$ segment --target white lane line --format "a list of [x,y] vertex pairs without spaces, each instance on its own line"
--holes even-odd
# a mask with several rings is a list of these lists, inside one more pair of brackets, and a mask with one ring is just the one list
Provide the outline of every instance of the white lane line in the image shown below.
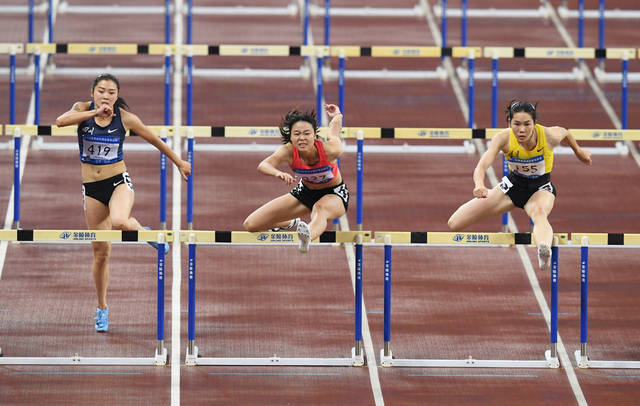
[[[525,269],[525,272],[529,281],[548,328],[550,328],[550,310],[540,286],[531,261],[523,245],[516,245],[519,256]],[[586,406],[587,403],[576,375],[572,364],[559,332],[557,335],[557,351],[561,364],[564,369],[573,392],[579,405]],[[493,187],[498,184],[498,180],[492,166],[487,169],[487,175]],[[509,214],[508,226],[511,232],[517,233],[518,229],[510,213]],[[477,150],[480,155],[486,150],[483,143],[479,141]]]
[[[523,247],[518,246],[518,251],[535,295],[546,321],[548,326],[550,325],[550,310],[545,298],[541,291],[530,260]],[[558,333],[557,351],[563,365],[573,392],[580,406],[587,404],[568,356],[562,340]],[[461,110],[466,118],[468,115],[468,105],[457,80],[449,58],[444,58],[443,63],[449,75],[449,79],[452,85]],[[427,22],[435,39],[437,44],[441,44],[442,40],[433,16],[425,0],[421,0],[421,4],[425,13]],[[491,179],[492,186],[498,183],[495,173],[490,166],[487,175]],[[481,155],[485,149],[483,143],[478,140],[476,143],[478,153]],[[509,223],[512,232],[517,232],[517,228],[510,214],[509,215]],[[590,78],[590,72],[586,72],[585,75]],[[604,100],[603,106],[609,104]]]
[[[171,320],[171,353],[170,358],[171,380],[171,406],[180,406],[181,396],[180,389],[181,375],[180,377],[181,359],[181,310],[180,306],[181,298],[181,276],[182,272],[181,255],[181,243],[174,241],[172,252]],[[173,147],[174,152],[181,157],[180,127],[182,123],[182,91],[183,59],[179,54],[178,57],[174,57],[173,98],[173,124],[175,128]],[[181,225],[181,193],[182,179],[176,166],[172,165],[173,169],[172,186],[172,227],[175,236],[178,236]],[[183,45],[183,0],[175,0],[174,27],[174,42],[177,50]]]
[[[31,141],[31,136],[26,135],[21,138],[20,165],[19,183],[21,183],[24,173],[28,153]],[[12,185],[5,217],[4,228],[8,229],[12,228],[14,207],[15,185]],[[25,123],[34,123],[35,115],[35,92],[32,91]],[[40,69],[39,86],[41,91],[43,84],[45,75],[45,71],[48,61],[48,54],[42,54],[40,60]],[[0,241],[0,280],[2,275],[8,247],[8,241]],[[43,34],[43,43],[48,41],[49,28],[46,26]],[[55,24],[57,4],[56,0],[52,10],[52,20]]]
[[[370,332],[364,297],[362,299],[362,332],[367,366],[369,373],[370,381],[375,403],[376,406],[384,406],[384,400],[383,396],[377,368],[377,362]],[[345,242],[344,246],[352,281],[352,286],[355,295],[355,249],[353,244]],[[313,62],[313,58],[309,57],[307,61],[312,73],[311,75],[314,89],[317,93],[317,67]],[[346,214],[340,218],[340,229],[344,231],[349,231],[349,226]],[[313,38],[311,30],[311,24],[309,24],[307,36],[309,45],[313,45]],[[301,17],[304,18],[304,0],[298,0]],[[323,114],[319,110],[318,115]]]
[[[384,399],[378,373],[378,367],[375,352],[373,345],[368,321],[367,312],[363,296],[362,301],[362,331],[364,347],[371,385],[376,406],[384,406]],[[353,243],[345,243],[344,246],[349,266],[353,289],[355,294],[355,249]],[[345,215],[340,218],[340,228],[344,231],[349,231],[348,221]]]

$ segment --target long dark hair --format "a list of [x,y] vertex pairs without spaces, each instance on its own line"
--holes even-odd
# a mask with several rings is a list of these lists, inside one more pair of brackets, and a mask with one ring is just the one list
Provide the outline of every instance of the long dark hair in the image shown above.
[[514,114],[520,112],[525,112],[531,115],[531,116],[535,124],[537,120],[537,102],[534,104],[528,101],[523,101],[513,99],[507,106],[505,110],[506,118],[507,123],[510,124]]
[[[114,75],[107,73],[102,73],[94,78],[91,88],[92,93],[99,82],[103,80],[112,81],[116,86],[118,90],[118,95],[120,92],[120,84],[118,79]],[[130,109],[128,105],[124,99],[119,96],[114,104],[114,106],[128,110]]]
[[291,129],[294,124],[299,121],[305,121],[311,124],[317,136],[318,128],[316,114],[314,110],[303,112],[295,109],[288,112],[283,118],[279,128],[281,136],[282,143],[285,144],[289,143],[291,140]]

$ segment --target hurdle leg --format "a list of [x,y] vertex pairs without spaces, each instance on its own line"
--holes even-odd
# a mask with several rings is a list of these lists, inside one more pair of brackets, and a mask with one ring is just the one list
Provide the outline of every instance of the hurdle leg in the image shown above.
[[361,234],[356,234],[355,257],[355,346],[352,350],[352,359],[354,367],[364,365],[364,361],[362,331],[362,275],[363,271],[362,264],[362,246],[363,238]]
[[157,239],[158,245],[157,253],[158,257],[157,268],[157,343],[155,355],[155,365],[166,365],[168,356],[166,348],[164,346],[164,296],[165,286],[164,282],[165,274],[165,252],[164,254],[165,234],[159,234]]
[[558,238],[554,237],[552,249],[551,272],[551,310],[550,337],[550,350],[545,351],[545,357],[550,368],[559,368],[559,363],[557,355],[557,337],[558,315]]
[[20,217],[20,192],[21,188],[20,181],[20,166],[21,144],[21,130],[17,127],[14,132],[14,215],[12,227],[14,229],[19,229]]
[[589,368],[588,362],[589,363],[587,351],[587,340],[588,332],[587,328],[588,314],[588,237],[582,237],[581,246],[581,296],[580,307],[581,311],[580,316],[580,350],[575,351],[575,357],[578,368]]
[[195,345],[195,303],[196,273],[196,253],[195,234],[191,233],[189,237],[189,268],[188,307],[188,343],[185,364],[192,366],[196,365],[196,361],[198,356],[198,349]]
[[391,237],[388,235],[385,236],[384,257],[384,347],[381,351],[380,358],[382,367],[388,367],[392,366],[392,353],[390,347],[390,324],[391,302],[391,252],[392,248],[391,243]]

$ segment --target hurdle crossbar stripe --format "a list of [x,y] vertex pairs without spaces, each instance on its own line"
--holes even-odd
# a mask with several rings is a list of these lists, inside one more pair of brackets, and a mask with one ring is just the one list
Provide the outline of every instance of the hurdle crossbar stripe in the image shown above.
[[[10,136],[15,135],[16,129],[20,129],[20,135],[54,136],[77,136],[77,126],[60,127],[49,125],[5,125],[5,135]],[[132,135],[128,131],[127,136]]]
[[589,246],[597,245],[618,246],[640,246],[640,234],[625,233],[627,234],[619,233],[571,233],[571,243],[575,245],[580,245],[584,237],[587,237]]
[[640,141],[640,130],[629,130],[607,129],[570,129],[571,134],[578,140],[610,141],[624,141],[622,140],[636,141]]
[[433,58],[442,56],[443,52],[441,47],[431,46],[372,46],[370,56],[375,57],[408,57]]
[[563,59],[573,59],[575,58],[592,59],[596,57],[595,52],[595,48],[579,48],[557,47],[526,47],[524,58]]
[[290,56],[290,45],[257,45],[219,45],[219,55],[224,56]]
[[188,45],[190,44],[177,45],[173,43],[169,44],[148,44],[148,55],[166,55],[168,54],[173,55],[177,53],[178,49],[182,55],[200,56],[209,55],[209,46],[204,44],[196,44]]
[[173,242],[173,231],[161,230],[58,230],[2,229],[0,232],[0,241],[43,242],[90,242],[94,241],[115,242]]
[[62,54],[92,54],[115,55],[125,55],[148,54],[149,44],[117,43],[26,43],[26,51],[29,53],[35,53],[39,52],[43,53]]
[[[531,233],[481,233],[475,232],[471,233],[461,232],[392,232],[376,231],[374,235],[374,241],[377,243],[384,243],[385,235],[391,238],[390,244],[435,245],[466,245],[475,246],[498,245],[528,245],[536,243]],[[558,237],[559,245],[566,245],[570,239],[568,233],[555,233],[553,237]]]
[[[357,138],[361,132],[363,138],[372,139],[390,138],[407,139],[490,139],[505,128],[414,128],[344,127],[341,131],[342,138]],[[191,131],[196,138],[218,137],[233,138],[280,138],[279,128],[275,126],[180,126],[181,137],[188,137]],[[600,129],[570,129],[573,136],[579,140],[602,141],[640,141],[640,130]],[[20,129],[22,135],[59,136],[77,136],[77,126],[58,127],[54,125],[22,125],[6,124],[0,126],[0,130],[4,127],[4,132],[0,131],[0,135],[14,136],[16,129]],[[167,130],[167,135],[172,136],[175,130],[175,126],[155,125],[149,125],[148,128],[159,136],[162,130]],[[319,135],[326,136],[328,127],[319,127]],[[135,136],[135,132],[127,132],[126,136]]]
[[[604,49],[597,49],[596,52],[598,54],[599,52],[601,56],[608,59],[623,59],[625,56],[629,59],[635,59],[637,55],[635,48],[606,48]],[[595,55],[598,57],[599,55]]]
[[394,138],[399,139],[472,139],[472,129],[464,128],[394,128]]
[[[253,233],[242,231],[180,231],[179,238],[181,242],[190,243],[214,243],[237,244],[293,244],[298,242],[297,232],[261,232]],[[312,242],[317,243],[342,243],[355,242],[356,236],[361,235],[364,242],[371,242],[372,238],[372,231],[326,231]]]
[[13,52],[17,53],[15,54],[20,54],[24,52],[24,45],[21,43],[0,43],[0,54],[10,54]]
[[467,58],[472,51],[475,58],[516,58],[571,59],[579,58],[586,59],[604,58],[613,59],[635,59],[640,53],[640,49],[632,48],[590,48],[562,47],[481,47],[461,46],[447,47],[425,46],[381,46],[309,45],[293,46],[289,45],[231,44],[186,44],[182,45],[168,44],[104,43],[28,43],[24,44],[0,43],[0,54],[8,54],[14,46],[17,53],[30,53],[71,54],[134,55],[138,54],[159,55],[174,54],[195,55],[248,56],[309,56],[338,57],[342,53],[347,57],[373,57],[436,58],[447,56],[457,58]]

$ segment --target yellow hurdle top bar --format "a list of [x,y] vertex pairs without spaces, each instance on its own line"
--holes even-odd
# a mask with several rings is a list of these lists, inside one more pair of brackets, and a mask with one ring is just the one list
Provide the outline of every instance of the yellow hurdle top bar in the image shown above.
[[[96,241],[119,242],[172,242],[195,243],[244,244],[294,244],[298,242],[297,232],[262,232],[252,233],[241,231],[226,231],[182,230],[176,235],[173,231],[163,230],[64,230],[0,229],[0,241],[37,242],[89,242]],[[535,243],[531,233],[439,232],[359,231],[327,231],[313,242],[318,243],[355,243],[357,236],[362,236],[362,243],[384,244],[386,235],[390,237],[392,244],[481,246],[486,245],[529,245]],[[640,234],[626,233],[570,233],[555,233],[554,237],[558,237],[558,245],[565,246],[569,245],[580,246],[584,238],[587,245],[610,246],[640,246]]]
[[583,238],[586,238],[587,245],[599,245],[622,246],[635,246],[640,245],[640,234],[636,234],[602,233],[571,233],[571,243],[574,245],[581,245],[583,241]]
[[4,229],[0,231],[0,241],[47,242],[90,242],[94,241],[123,242],[149,242],[147,241],[171,242],[174,240],[172,231],[160,230],[146,230],[142,231],[132,230],[30,230],[26,229],[18,230],[10,230]]
[[196,44],[177,46],[173,44],[92,43],[32,43],[22,44],[0,43],[0,54],[10,53],[12,47],[16,47],[16,53],[33,53],[37,52],[55,54],[110,55],[133,55],[137,54],[158,55],[177,54],[198,56],[209,55],[232,56],[296,56],[337,57],[342,53],[346,57],[439,58],[445,56],[457,58],[468,58],[472,52],[475,58],[496,58],[589,59],[599,58],[616,59],[636,59],[639,50],[635,48],[583,48],[537,47],[516,48],[512,47],[463,47],[459,46],[449,47],[419,46],[369,46],[365,47],[348,45],[316,46],[267,45],[263,44],[220,44],[216,45]]
[[[341,132],[342,138],[357,138],[360,132],[365,139],[395,138],[400,139],[436,139],[443,140],[466,139],[490,139],[504,128],[471,129],[467,128],[402,128],[344,127]],[[224,127],[208,126],[180,126],[181,137],[187,137],[191,136],[199,138],[218,137],[233,138],[276,138],[281,137],[277,126],[228,126]],[[620,141],[625,140],[640,141],[640,130],[596,129],[570,129],[571,134],[578,140],[607,141]],[[13,136],[18,127],[22,135],[61,136],[77,136],[77,126],[62,127],[43,125],[4,125],[4,135]],[[147,127],[157,135],[162,135],[164,129],[166,136],[174,136],[175,126],[159,126],[151,125]],[[326,135],[328,127],[321,127],[318,133],[322,136]]]
[[[180,231],[179,238],[181,242],[190,243],[217,243],[240,244],[281,244],[298,243],[297,233],[293,232],[262,232],[252,233],[240,231]],[[371,242],[372,238],[372,231],[328,231],[323,233],[320,237],[314,240],[315,243],[351,243],[356,242],[356,236],[361,234],[363,242]]]
[[[385,237],[389,235],[392,244],[456,245],[529,245],[535,243],[531,233],[487,233],[481,232],[475,233],[462,232],[458,233],[454,232],[382,232],[376,231],[374,238],[375,243],[385,243]],[[558,238],[558,245],[566,245],[569,240],[568,233],[557,233],[553,236]]]

